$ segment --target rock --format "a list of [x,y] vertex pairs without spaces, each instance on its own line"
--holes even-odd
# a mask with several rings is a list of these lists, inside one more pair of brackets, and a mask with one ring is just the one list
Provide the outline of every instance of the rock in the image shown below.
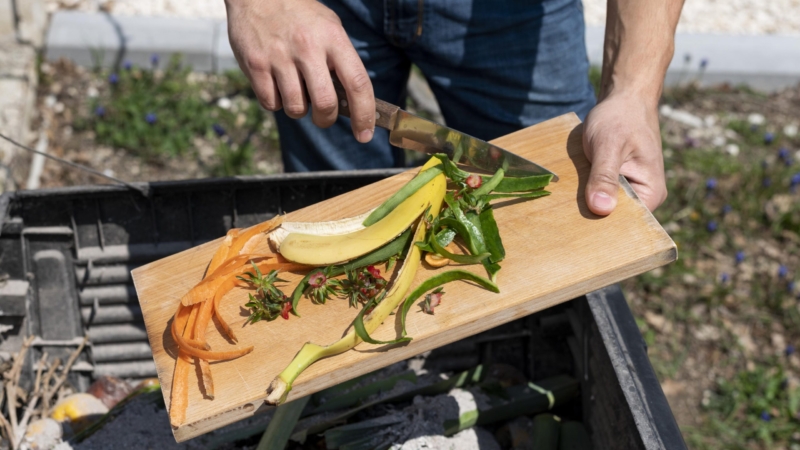
[[668,105],[663,105],[660,109],[661,115],[671,120],[695,128],[700,128],[704,127],[704,123],[703,119],[685,111],[673,109]]
[[645,311],[645,319],[648,324],[658,331],[663,331],[666,321],[665,317],[648,310],[649,311]]
[[762,114],[756,113],[751,113],[747,118],[748,123],[752,125],[757,125],[755,126],[761,125],[765,123],[765,118]]
[[221,108],[226,110],[230,109],[232,105],[232,102],[229,98],[225,97],[221,97],[217,102],[217,106]]
[[74,432],[77,433],[107,413],[109,409],[99,398],[87,393],[76,393],[66,397],[54,406],[50,413],[50,417],[60,422],[68,422]]
[[786,342],[785,338],[783,334],[777,333],[771,333],[771,342],[776,354],[782,354],[786,348]]
[[788,137],[795,137],[798,133],[798,125],[794,124],[787,124],[783,129],[783,133]]
[[53,419],[47,418],[43,418],[30,423],[27,428],[25,434],[24,439],[28,447],[32,450],[48,450],[54,447],[61,439],[63,435],[61,424]]
[[740,149],[738,145],[736,144],[729,144],[725,147],[725,151],[732,156],[737,156],[739,153]]
[[701,341],[717,341],[720,337],[720,331],[715,327],[711,325],[707,324],[701,324],[698,328],[694,330],[693,334],[695,338]]
[[130,385],[123,380],[112,376],[105,375],[100,377],[88,388],[87,393],[91,394],[101,400],[108,409],[113,408],[117,403],[123,399],[133,391]]

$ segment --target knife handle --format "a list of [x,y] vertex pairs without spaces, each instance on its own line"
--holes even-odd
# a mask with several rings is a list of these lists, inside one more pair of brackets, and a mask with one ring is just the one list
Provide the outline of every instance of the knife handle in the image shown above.
[[[376,111],[376,118],[375,125],[379,127],[384,128],[391,131],[394,127],[396,114],[401,108],[397,106],[376,98],[375,97]],[[341,83],[335,73],[331,73],[333,84],[337,95],[338,109],[338,114],[342,116],[350,118],[350,111],[345,88]]]

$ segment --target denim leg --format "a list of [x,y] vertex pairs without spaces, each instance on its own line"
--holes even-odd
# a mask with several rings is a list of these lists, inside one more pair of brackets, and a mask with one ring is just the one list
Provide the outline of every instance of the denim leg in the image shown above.
[[[329,128],[321,129],[313,124],[310,113],[299,121],[290,118],[282,111],[275,113],[280,139],[285,172],[403,167],[405,163],[403,151],[388,144],[388,131],[376,127],[373,139],[367,144],[358,143],[354,138],[349,119],[341,117]],[[406,95],[405,88],[410,68],[410,62],[403,52],[391,45],[384,36],[384,8],[382,2],[354,0],[325,0],[324,3],[338,14],[354,46],[365,65],[372,81],[376,97],[397,104],[403,104]]]
[[585,30],[581,0],[497,0],[493,1],[425,0],[423,35],[407,52],[412,61],[420,67],[430,83],[439,103],[448,126],[483,139],[492,139],[565,113],[575,112],[583,119],[596,102],[588,77],[589,66],[585,48]]

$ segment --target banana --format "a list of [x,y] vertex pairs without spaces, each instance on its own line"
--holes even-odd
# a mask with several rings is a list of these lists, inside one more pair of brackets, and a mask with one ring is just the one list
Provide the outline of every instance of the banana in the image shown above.
[[270,246],[278,252],[284,239],[291,233],[296,233],[321,236],[329,236],[346,234],[365,229],[362,222],[376,209],[374,208],[361,215],[334,221],[320,222],[285,222],[269,234],[268,238]]
[[[281,233],[275,233],[274,241],[279,242],[276,250],[288,260],[308,265],[325,266],[348,261],[373,251],[395,238],[409,227],[438,196],[443,197],[446,187],[446,179],[444,174],[439,174],[403,201],[382,219],[370,226],[343,234],[332,234],[326,235],[298,232],[290,232],[280,240]],[[442,164],[438,158],[432,158],[422,167],[421,171]]]
[[[323,346],[309,342],[304,345],[286,369],[273,380],[268,389],[267,403],[278,404],[285,401],[295,379],[309,366],[320,359],[342,353],[353,348],[362,342],[353,329],[341,339],[327,346]],[[421,251],[418,246],[412,244],[397,277],[386,296],[364,319],[364,324],[368,333],[372,333],[398,306],[403,300],[411,285],[421,262]],[[441,208],[444,196],[443,187],[431,200],[430,215],[437,216]],[[420,220],[411,243],[424,240],[426,231],[425,223]]]

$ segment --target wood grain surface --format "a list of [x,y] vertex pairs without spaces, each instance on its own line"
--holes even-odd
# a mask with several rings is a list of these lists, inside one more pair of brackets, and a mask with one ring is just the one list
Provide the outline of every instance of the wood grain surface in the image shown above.
[[[620,190],[617,209],[605,219],[594,215],[587,209],[583,194],[590,168],[582,147],[582,124],[574,114],[567,114],[492,141],[499,146],[526,157],[556,172],[561,179],[547,188],[553,195],[530,201],[501,201],[495,204],[495,214],[507,253],[497,280],[502,293],[495,294],[464,282],[450,283],[435,315],[423,314],[416,305],[409,314],[407,326],[413,341],[406,345],[383,347],[361,343],[356,349],[315,363],[297,379],[288,400],[305,396],[366,373],[538,311],[674,261],[677,257],[676,246],[625,182]],[[193,371],[186,423],[173,430],[176,441],[184,441],[269,408],[264,402],[267,385],[292,359],[305,341],[328,345],[342,336],[357,313],[345,300],[332,299],[325,305],[315,305],[303,298],[298,308],[302,317],[245,325],[248,313],[243,307],[248,294],[243,290],[234,290],[223,300],[221,311],[239,336],[239,345],[256,345],[253,353],[232,361],[211,363],[217,397],[213,400],[203,399]],[[167,329],[181,297],[200,279],[219,241],[198,246],[136,269],[132,272],[165,400],[168,406],[177,349]],[[286,220],[299,221],[332,220],[357,215],[381,203],[417,172],[413,170],[286,215]],[[234,348],[212,323],[207,333],[212,350],[226,350]],[[382,341],[397,337],[397,316],[392,316],[372,336]],[[424,267],[418,272],[414,286],[438,271]],[[300,277],[289,274],[286,292],[290,292]],[[470,266],[470,270],[486,275],[481,266]]]

